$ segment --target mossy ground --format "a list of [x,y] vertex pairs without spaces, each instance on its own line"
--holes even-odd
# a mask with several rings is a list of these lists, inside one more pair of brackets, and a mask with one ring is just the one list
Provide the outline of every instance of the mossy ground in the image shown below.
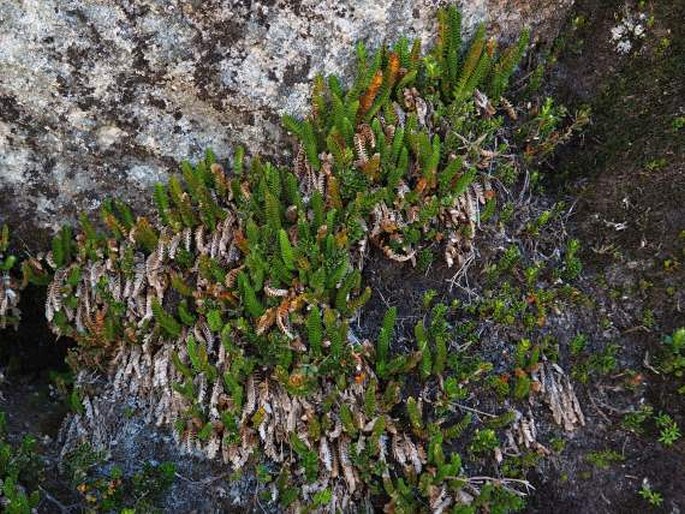
[[[678,480],[685,447],[682,439],[668,448],[657,442],[658,432],[652,424],[639,436],[621,427],[623,416],[645,403],[670,414],[685,428],[685,403],[668,377],[656,374],[644,364],[646,352],[654,358],[661,348],[661,336],[684,324],[685,240],[680,235],[685,228],[683,131],[674,130],[673,119],[683,115],[683,30],[679,21],[685,18],[684,8],[673,5],[646,5],[656,19],[643,54],[618,58],[608,40],[615,13],[620,12],[623,3],[581,2],[567,30],[566,42],[550,72],[552,88],[570,104],[591,103],[593,110],[593,125],[584,135],[584,141],[564,150],[548,172],[553,184],[547,186],[547,195],[559,195],[569,206],[578,200],[569,217],[558,220],[556,227],[581,241],[584,270],[577,286],[590,301],[574,302],[550,317],[547,331],[552,334],[586,334],[587,350],[572,356],[568,346],[571,336],[561,341],[561,360],[588,382],[579,388],[588,426],[568,437],[543,422],[542,429],[555,452],[548,459],[521,460],[520,466],[530,465],[537,490],[528,500],[529,512],[636,512],[649,506],[637,493],[645,477],[664,498],[664,510],[685,505],[685,483]],[[416,322],[421,318],[425,291],[435,289],[439,299],[465,298],[470,293],[450,283],[455,273],[439,263],[424,271],[382,261],[381,256],[372,254],[364,276],[375,295],[359,317],[358,334],[374,336],[387,306],[398,306],[398,333],[409,337]],[[485,284],[483,270],[500,259],[504,249],[482,246],[481,261],[469,271],[472,288]],[[505,349],[497,343],[504,332],[495,330],[482,334],[482,344],[494,357]],[[583,365],[595,355],[606,356],[606,369],[590,372]],[[8,394],[5,409],[23,414],[17,406],[25,399]],[[495,397],[478,405],[484,411],[498,406]],[[621,457],[598,460],[595,456],[607,450]],[[516,325],[501,329],[510,336],[516,335]],[[627,221],[627,229],[616,231],[616,225]],[[26,430],[20,422],[9,430]],[[554,250],[554,239],[542,242]],[[668,36],[670,46],[661,41]],[[541,210],[551,203],[544,200]]]

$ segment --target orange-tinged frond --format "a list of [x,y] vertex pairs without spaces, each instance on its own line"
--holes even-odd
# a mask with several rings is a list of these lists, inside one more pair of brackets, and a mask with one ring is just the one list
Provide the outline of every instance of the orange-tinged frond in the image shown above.
[[371,107],[377,95],[379,90],[383,83],[383,73],[381,70],[377,70],[369,86],[365,92],[360,99],[360,103],[359,114],[360,116],[366,113]]

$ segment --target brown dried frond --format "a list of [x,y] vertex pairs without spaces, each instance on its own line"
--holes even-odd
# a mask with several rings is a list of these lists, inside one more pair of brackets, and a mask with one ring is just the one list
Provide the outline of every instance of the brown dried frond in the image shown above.
[[249,253],[249,243],[242,230],[243,229],[238,229],[234,235],[234,240],[236,245],[241,252],[246,255]]
[[357,130],[357,133],[360,137],[364,145],[369,147],[372,149],[376,149],[376,140],[375,135],[372,128],[368,124],[364,123],[359,126]]
[[358,160],[354,163],[358,166],[363,166],[368,160],[368,155],[365,147],[364,140],[361,135],[358,133],[354,135],[354,144]]
[[506,113],[512,120],[516,121],[518,117],[514,107],[510,101],[504,97],[502,97],[499,99],[503,109]]
[[383,73],[381,70],[377,70],[366,91],[360,99],[360,103],[359,114],[363,116],[371,108],[380,88],[383,83]]
[[117,341],[110,341],[107,335],[107,307],[97,310],[94,316],[85,320],[86,332],[74,335],[79,347],[78,357],[74,352],[69,358],[79,358],[78,367],[92,367],[101,368],[104,362],[109,362],[111,357],[118,346]]
[[294,172],[297,177],[301,179],[307,174],[309,166],[304,148],[300,143],[297,148],[297,151],[294,162]]
[[377,180],[379,176],[381,164],[381,157],[379,153],[376,153],[366,162],[361,166],[361,169],[366,176],[373,182]]
[[277,307],[273,307],[265,311],[263,315],[258,318],[256,328],[256,334],[261,335],[268,331],[272,327],[276,320],[277,312]]
[[496,110],[490,101],[486,94],[477,89],[476,89],[474,93],[474,98],[475,104],[480,113],[482,117],[488,118],[492,117],[496,112]]
[[229,271],[226,275],[224,282],[225,286],[230,289],[234,289],[239,273],[244,269],[245,265],[242,265]]
[[340,185],[338,180],[333,174],[329,174],[327,180],[327,185],[326,189],[327,195],[326,199],[327,201],[327,207],[332,208],[338,209],[342,208],[342,200],[340,192]]
[[395,52],[390,52],[388,59],[388,63],[386,71],[386,86],[391,89],[395,84],[398,78],[401,65],[399,55]]

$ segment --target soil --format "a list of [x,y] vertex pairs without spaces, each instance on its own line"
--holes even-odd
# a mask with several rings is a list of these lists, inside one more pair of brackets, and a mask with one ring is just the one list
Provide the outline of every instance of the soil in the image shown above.
[[[685,475],[682,471],[685,442],[681,439],[669,449],[658,443],[655,428],[640,436],[621,428],[621,416],[645,403],[671,415],[681,427],[685,426],[685,396],[677,394],[675,381],[657,373],[648,364],[659,353],[662,337],[685,325],[684,267],[685,247],[685,134],[674,127],[674,119],[685,114],[685,35],[682,22],[685,17],[684,2],[646,2],[643,8],[654,21],[647,36],[635,55],[619,56],[610,40],[610,31],[623,11],[624,2],[579,1],[568,28],[565,48],[551,71],[551,87],[556,96],[572,108],[588,103],[592,108],[592,124],[582,140],[562,150],[553,168],[557,184],[578,201],[567,229],[583,243],[585,278],[599,309],[619,332],[613,342],[619,344],[622,373],[632,369],[641,379],[631,389],[620,383],[622,377],[607,377],[585,388],[588,426],[538,478],[537,491],[529,503],[528,512],[588,512],[599,513],[636,512],[651,508],[637,493],[646,478],[653,489],[664,494],[663,506],[652,511],[678,512],[685,508]],[[584,460],[589,451],[616,450],[625,460],[606,469],[594,469]]]
[[[586,426],[573,433],[562,450],[541,461],[530,477],[536,490],[528,499],[526,512],[630,513],[648,510],[677,513],[685,509],[685,437],[669,448],[658,442],[658,430],[650,424],[641,435],[625,429],[621,423],[623,416],[645,404],[671,415],[685,432],[685,395],[677,394],[677,385],[651,365],[660,353],[662,337],[685,325],[685,134],[685,129],[675,129],[674,118],[685,116],[685,2],[648,2],[628,5],[633,12],[640,10],[654,18],[645,37],[630,55],[619,55],[611,39],[611,30],[620,20],[626,2],[599,0],[580,0],[554,50],[545,81],[548,92],[573,110],[589,104],[592,109],[592,123],[581,138],[566,146],[545,171],[547,198],[562,199],[574,207],[562,229],[582,243],[584,268],[579,287],[592,301],[591,305],[558,317],[551,331],[587,334],[592,351],[601,352],[611,344],[618,345],[618,370],[576,386],[586,417]],[[1,386],[10,439],[17,440],[27,432],[42,439],[47,470],[56,469],[55,440],[62,416],[67,412],[66,401],[56,396],[47,370],[62,370],[69,341],[54,341],[43,322],[41,298],[37,291],[25,291],[22,307],[25,320],[21,332],[2,332],[0,348],[12,349],[1,356],[8,384]],[[364,278],[375,294],[353,329],[361,337],[373,337],[388,306],[398,306],[398,346],[409,340],[426,290],[436,289],[439,299],[464,295],[450,288],[455,271],[435,263],[425,274],[407,265],[389,265],[374,250],[365,269]],[[623,459],[603,469],[588,462],[590,452],[615,450]],[[661,508],[650,507],[638,494],[644,479],[665,498]],[[55,495],[69,505],[68,486],[55,484]],[[567,365],[573,364],[565,349],[561,352]],[[194,486],[193,495],[204,490]],[[484,253],[484,262],[494,257]]]

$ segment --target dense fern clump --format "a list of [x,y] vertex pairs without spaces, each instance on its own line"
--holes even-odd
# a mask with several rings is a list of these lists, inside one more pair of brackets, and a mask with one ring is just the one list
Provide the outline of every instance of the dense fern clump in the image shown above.
[[67,227],[56,236],[47,259],[54,272],[45,310],[55,330],[79,341],[74,362],[103,369],[114,361],[113,383],[150,398],[150,408],[156,423],[174,425],[179,441],[238,468],[267,459],[280,465],[270,485],[273,498],[294,509],[357,509],[373,497],[383,497],[390,512],[469,512],[498,500],[502,511],[520,507],[525,483],[484,477],[470,479],[459,454],[446,444],[469,431],[471,415],[455,417],[447,407],[428,409],[422,397],[402,392],[409,377],[431,385],[436,405],[450,405],[462,397],[467,383],[483,371],[469,362],[451,363],[448,350],[454,330],[441,303],[415,325],[415,350],[397,353],[392,347],[397,310],[388,310],[375,344],[357,339],[349,323],[371,295],[360,274],[370,244],[376,245],[391,260],[423,264],[438,248],[449,266],[467,261],[479,226],[495,213],[497,199],[525,163],[510,146],[504,117],[516,118],[512,105],[502,96],[529,39],[525,33],[517,45],[500,51],[481,26],[464,49],[458,10],[449,8],[440,12],[438,44],[423,57],[419,44],[403,39],[370,55],[364,45],[357,45],[357,78],[348,90],[337,77],[315,78],[311,114],[302,120],[286,115],[283,126],[297,138],[296,158],[291,167],[280,167],[237,150],[230,171],[209,150],[199,164],[182,163],[182,175],[154,188],[157,220],[138,217],[119,199],[102,204],[103,234],[85,217],[75,240]]

